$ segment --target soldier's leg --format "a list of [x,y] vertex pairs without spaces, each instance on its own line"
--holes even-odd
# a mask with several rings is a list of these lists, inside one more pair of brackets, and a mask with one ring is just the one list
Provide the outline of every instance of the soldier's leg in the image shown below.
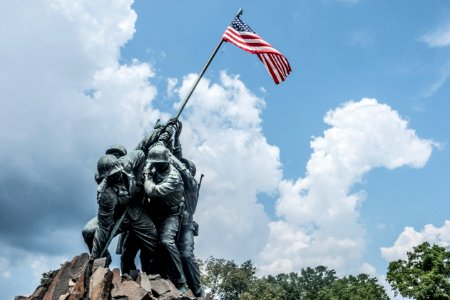
[[121,262],[121,270],[122,274],[127,273],[129,274],[131,270],[136,270],[135,259],[140,247],[140,245],[139,241],[135,235],[134,232],[128,232],[123,245],[123,253],[122,253],[120,258]]
[[179,288],[183,288],[186,284],[186,280],[184,274],[180,254],[177,247],[176,242],[177,233],[179,228],[179,216],[170,216],[161,223],[160,241],[162,245],[170,256],[170,264],[171,268],[169,268],[170,272],[169,277],[174,284]]
[[193,250],[194,252],[194,236],[193,227],[192,223],[187,225],[183,225],[180,230],[178,243],[178,247],[180,254],[184,273],[189,287],[195,296],[199,297],[203,295],[203,290],[201,286],[200,277],[200,272],[199,267],[195,260]]
[[[158,234],[156,228],[154,224],[148,215],[144,212],[142,212],[141,216],[136,220],[131,221],[131,231],[136,238],[138,246],[141,250],[141,253],[145,253],[141,258],[141,262],[143,270],[146,269],[145,272],[152,272],[147,268],[152,265],[152,261],[154,258],[154,254],[156,249],[158,245]],[[142,262],[142,259],[145,259],[145,262]]]
[[98,220],[98,226],[95,232],[92,250],[92,258],[100,258],[101,253],[106,245],[110,232],[114,225],[114,210],[116,206],[117,202],[117,197],[99,197],[98,202],[98,212],[97,216]]
[[96,228],[98,227],[98,221],[97,217],[94,217],[86,223],[82,231],[82,235],[84,240],[88,247],[89,251],[89,253],[92,253],[93,242]]

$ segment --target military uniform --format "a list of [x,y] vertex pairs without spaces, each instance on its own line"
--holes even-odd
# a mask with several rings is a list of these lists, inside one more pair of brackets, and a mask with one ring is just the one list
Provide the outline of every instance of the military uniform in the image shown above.
[[[142,270],[147,273],[156,272],[160,272],[154,270],[158,269],[158,265],[152,264],[148,258],[154,255],[146,252],[146,249],[141,247],[139,241],[133,233],[128,233],[124,239],[118,243],[117,254],[121,254],[121,267],[122,273],[128,273],[132,270],[137,269],[134,261],[139,250],[141,251],[140,256]],[[156,145],[165,146],[170,144],[170,141],[173,134],[178,128],[178,121],[172,119],[167,122],[165,126],[161,125],[157,121],[153,131],[142,139],[137,146],[135,150],[142,150],[147,157],[150,148]],[[148,203],[144,203],[144,210],[148,211]]]
[[[199,297],[203,294],[203,290],[201,286],[200,277],[200,272],[198,264],[195,262],[194,251],[194,236],[198,231],[198,225],[193,220],[193,214],[195,213],[195,209],[197,205],[198,195],[198,184],[194,177],[186,170],[184,173],[183,178],[190,178],[185,181],[185,207],[177,245],[180,253],[184,272],[189,288],[191,289],[195,296]],[[186,181],[190,181],[187,187]]]
[[[113,168],[112,173],[107,174],[98,188],[97,198],[98,206],[98,226],[95,233],[92,251],[92,256],[96,258],[100,257],[102,251],[105,246],[110,235],[113,227],[123,213],[127,212],[118,232],[131,231],[139,241],[143,249],[150,253],[154,253],[158,241],[156,228],[149,216],[143,210],[144,193],[142,183],[142,171],[145,160],[145,156],[143,152],[139,150],[135,150],[130,152],[116,161]],[[107,177],[122,171],[124,177],[123,181],[113,182]],[[99,169],[100,176],[103,173]]]
[[[83,238],[88,247],[90,253],[92,253],[93,242],[95,234],[95,231],[98,226],[98,220],[97,216],[87,222],[83,228],[82,233]],[[122,145],[118,144],[114,144],[106,149],[105,154],[111,154],[118,158],[125,156],[127,152],[126,148]],[[104,177],[100,177],[98,170],[96,170],[95,176],[95,180],[99,185],[102,181]],[[109,252],[107,252],[107,256],[110,257]]]
[[203,295],[203,290],[201,286],[199,265],[195,262],[194,249],[194,238],[198,233],[198,224],[192,220],[197,207],[199,192],[199,186],[194,176],[196,172],[195,164],[188,160],[183,158],[181,145],[179,141],[179,132],[177,132],[173,153],[175,157],[185,165],[185,168],[178,168],[183,179],[184,185],[184,196],[185,202],[182,221],[177,244],[181,257],[184,273],[189,287],[195,296],[199,297]]
[[[184,274],[180,255],[176,243],[176,239],[180,224],[180,216],[184,204],[183,191],[183,181],[180,174],[177,170],[168,160],[169,153],[166,148],[158,145],[151,149],[148,156],[148,163],[144,172],[147,176],[144,184],[146,196],[150,198],[150,214],[156,225],[158,226],[160,235],[159,239],[162,246],[167,252],[168,256],[170,257],[168,277],[180,289],[184,288],[186,281]],[[163,165],[161,172],[154,169],[157,164]]]

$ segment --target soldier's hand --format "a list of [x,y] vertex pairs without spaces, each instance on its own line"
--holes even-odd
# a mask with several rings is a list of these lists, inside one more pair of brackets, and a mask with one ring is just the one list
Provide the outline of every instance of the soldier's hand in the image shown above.
[[145,181],[144,185],[144,189],[146,194],[151,194],[153,191],[155,187],[155,184],[150,180],[146,180],[148,181]]
[[178,119],[176,118],[171,118],[167,121],[166,126],[169,125],[176,125],[178,123]]
[[176,129],[176,133],[175,134],[177,138],[180,136],[182,129],[182,122],[178,120]]

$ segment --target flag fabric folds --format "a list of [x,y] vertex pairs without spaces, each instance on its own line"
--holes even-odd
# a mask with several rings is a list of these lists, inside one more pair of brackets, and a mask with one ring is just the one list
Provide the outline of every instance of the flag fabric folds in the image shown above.
[[224,33],[222,37],[223,40],[229,42],[250,53],[256,54],[264,64],[267,70],[277,85],[278,84],[285,80],[292,70],[286,57],[259,36],[246,24],[238,17],[235,17]]

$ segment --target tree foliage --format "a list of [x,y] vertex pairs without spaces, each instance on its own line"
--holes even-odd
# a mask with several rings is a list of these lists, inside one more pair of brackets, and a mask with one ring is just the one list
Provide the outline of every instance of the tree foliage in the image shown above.
[[287,291],[280,285],[269,281],[265,278],[256,278],[249,287],[250,288],[241,295],[240,294],[239,300],[262,300],[285,299],[296,299],[294,298],[287,298]]
[[323,266],[319,266],[313,269],[309,267],[301,270],[300,284],[300,288],[302,291],[300,299],[318,299],[319,294],[321,290],[331,285],[337,279],[335,270],[329,270]]
[[215,295],[224,300],[237,300],[244,292],[248,290],[255,280],[255,268],[250,261],[246,261],[239,266],[233,261],[223,259],[211,258],[207,259],[204,265],[205,274],[202,279],[204,285],[210,289],[213,295]]
[[355,299],[382,300],[389,299],[383,287],[379,285],[376,278],[371,278],[365,274],[360,274],[356,276],[350,276],[342,278],[338,278],[335,271],[323,266],[302,269],[299,274],[294,272],[288,274],[282,273],[275,276],[270,276],[259,278],[255,276],[256,268],[252,265],[251,261],[247,261],[240,265],[236,264],[235,262],[211,257],[203,265],[203,275],[202,279],[205,287],[210,290],[213,295],[216,299],[232,300],[314,300]]
[[49,286],[55,276],[59,270],[50,270],[42,274],[42,276],[40,280],[40,286]]
[[382,286],[378,284],[378,279],[369,277],[367,274],[360,274],[356,276],[351,275],[335,280],[331,285],[320,290],[318,297],[314,299],[323,300],[389,300],[389,298]]
[[407,252],[407,260],[398,260],[389,263],[387,275],[387,280],[391,285],[397,295],[399,292],[402,296],[413,298],[418,300],[427,299],[450,299],[450,252],[444,248],[437,245],[432,246],[427,242],[423,242],[420,246],[414,247],[412,252]]

